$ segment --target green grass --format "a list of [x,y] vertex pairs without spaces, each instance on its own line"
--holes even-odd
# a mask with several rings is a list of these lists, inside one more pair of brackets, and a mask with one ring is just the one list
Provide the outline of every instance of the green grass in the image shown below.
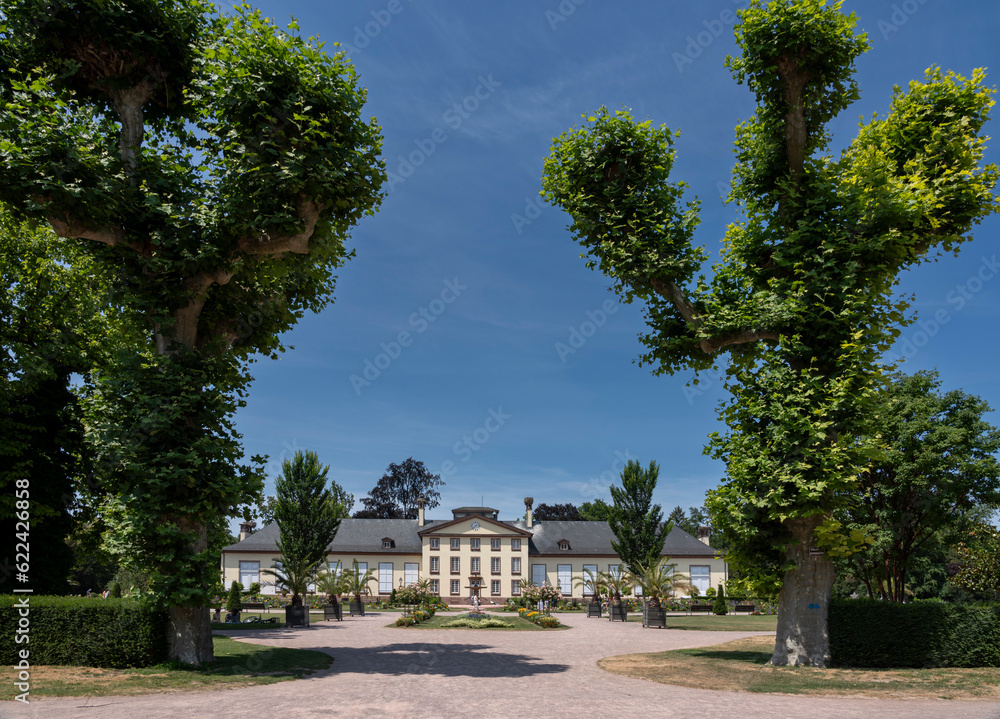
[[883,698],[955,699],[1000,698],[1000,668],[952,669],[865,669],[794,667],[773,667],[768,663],[773,649],[774,636],[748,638],[711,647],[677,650],[659,653],[626,655],[603,659],[597,664],[607,671],[666,684],[716,690],[809,695],[856,695]]
[[[437,614],[428,620],[412,627],[403,627],[399,629],[443,629],[453,631],[498,631],[502,632],[517,631],[548,631],[516,615],[506,613],[497,618],[513,626],[511,628],[487,627],[474,629],[465,627],[446,627],[442,625],[457,619],[454,615],[450,616]],[[395,627],[394,623],[386,626]],[[568,627],[560,627],[557,629],[563,629]]]
[[[195,668],[173,663],[168,663],[140,669],[107,669],[73,666],[36,666],[31,669],[31,697],[99,696],[132,695],[164,692],[226,689],[261,684],[270,684],[299,678],[330,668],[334,658],[325,653],[311,650],[279,648],[244,643],[216,634],[213,638],[216,661],[202,667]],[[12,700],[17,692],[14,685],[15,667],[0,667],[0,700]]]
[[[776,631],[777,621],[777,615],[727,615],[723,616],[709,615],[696,615],[674,616],[667,615],[666,620],[666,628],[671,629],[710,631]],[[642,623],[642,614],[629,615],[628,621]]]

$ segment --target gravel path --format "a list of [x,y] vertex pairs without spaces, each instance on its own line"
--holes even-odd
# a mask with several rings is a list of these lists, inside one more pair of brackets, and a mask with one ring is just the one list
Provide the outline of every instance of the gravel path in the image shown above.
[[596,661],[605,656],[712,645],[759,633],[749,632],[711,632],[643,629],[638,623],[612,623],[575,614],[559,615],[571,630],[547,632],[523,632],[396,629],[385,627],[397,614],[374,614],[341,622],[320,623],[307,630],[264,630],[232,633],[238,640],[271,645],[315,649],[330,653],[337,659],[331,669],[297,681],[232,690],[139,696],[34,700],[27,706],[4,702],[0,707],[0,718],[31,717],[125,719],[242,717],[288,719],[303,717],[363,717],[515,719],[533,716],[555,719],[586,716],[625,717],[684,717],[735,716],[739,719],[832,718],[1000,719],[1000,701],[901,701],[858,698],[815,698],[784,695],[723,692],[675,687],[611,674],[597,668]]

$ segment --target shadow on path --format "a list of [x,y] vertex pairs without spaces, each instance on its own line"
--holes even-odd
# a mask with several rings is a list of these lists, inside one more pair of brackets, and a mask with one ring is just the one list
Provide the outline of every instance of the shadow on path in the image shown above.
[[566,672],[571,666],[564,664],[546,663],[526,655],[487,651],[493,648],[487,645],[420,643],[395,643],[378,647],[356,648],[343,647],[327,649],[335,658],[332,673],[354,673],[395,676],[412,675],[430,675],[493,678],[512,678]]

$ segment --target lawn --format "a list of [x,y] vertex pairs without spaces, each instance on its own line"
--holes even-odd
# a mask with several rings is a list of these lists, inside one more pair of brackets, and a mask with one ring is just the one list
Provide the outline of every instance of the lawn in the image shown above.
[[[486,627],[479,629],[474,629],[467,627],[446,627],[442,625],[457,619],[455,615],[443,615],[438,614],[426,621],[412,627],[404,627],[400,629],[439,629],[461,631],[550,631],[534,624],[515,614],[505,614],[499,615],[490,615],[513,626],[510,628]],[[564,626],[556,629],[563,629],[568,628]],[[395,627],[394,623],[387,626]]]
[[[169,663],[140,669],[109,669],[75,666],[36,666],[31,668],[31,698],[48,697],[132,695],[178,691],[192,691],[236,688],[259,684],[270,684],[298,678],[330,668],[334,658],[325,653],[311,650],[279,648],[244,643],[217,634],[213,637],[216,661],[199,669]],[[12,700],[17,692],[14,686],[15,667],[0,667],[0,700]]]
[[632,654],[605,658],[598,663],[601,668],[611,672],[667,684],[714,690],[813,695],[857,695],[879,698],[966,699],[1000,697],[1000,668],[961,669],[955,668],[929,669],[821,669],[806,667],[775,667],[768,664],[774,645],[774,636],[748,638],[714,646],[647,654]]
[[[693,615],[675,616],[667,615],[666,620],[667,629],[673,629],[711,631],[775,631],[777,624],[777,615]],[[642,614],[629,615],[628,621],[642,623]]]

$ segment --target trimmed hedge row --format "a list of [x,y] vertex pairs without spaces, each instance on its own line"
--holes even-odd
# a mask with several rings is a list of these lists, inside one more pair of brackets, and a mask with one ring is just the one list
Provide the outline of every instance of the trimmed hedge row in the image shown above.
[[833,600],[829,614],[829,632],[832,663],[838,666],[883,668],[892,667],[1000,667],[1000,605],[956,605],[939,602],[918,602],[903,604],[867,599]]
[[16,632],[22,619],[15,605],[25,595],[13,596],[0,596],[0,666],[17,664],[20,649],[29,649],[31,665],[77,665],[110,668],[145,667],[164,661],[167,657],[167,612],[150,607],[139,600],[129,599],[30,596],[28,615],[28,642],[16,643]]

